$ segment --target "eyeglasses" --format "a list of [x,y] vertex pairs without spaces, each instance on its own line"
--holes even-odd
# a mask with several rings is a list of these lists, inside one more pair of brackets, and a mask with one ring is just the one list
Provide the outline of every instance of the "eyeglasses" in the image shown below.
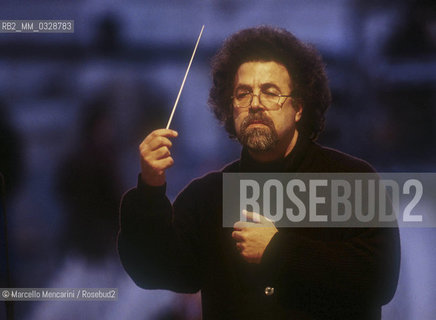
[[[249,91],[242,91],[237,93],[233,96],[230,97],[233,101],[233,107],[242,109],[250,107],[252,103],[254,96],[257,96],[261,105],[266,109],[272,111],[280,110],[287,98],[292,97],[292,93],[288,95],[284,95],[266,91],[262,91],[256,95]],[[281,102],[281,98],[286,98]]]

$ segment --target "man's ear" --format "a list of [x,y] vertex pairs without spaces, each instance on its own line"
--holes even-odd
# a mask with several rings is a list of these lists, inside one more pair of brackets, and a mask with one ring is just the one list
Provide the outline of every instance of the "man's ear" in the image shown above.
[[302,106],[303,105],[299,104],[295,107],[296,112],[295,117],[295,122],[298,122],[301,118],[303,110]]

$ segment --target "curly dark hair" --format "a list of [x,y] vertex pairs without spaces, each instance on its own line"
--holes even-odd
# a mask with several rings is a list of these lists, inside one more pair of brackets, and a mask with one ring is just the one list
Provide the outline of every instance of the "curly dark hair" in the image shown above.
[[216,117],[225,127],[232,138],[236,135],[233,119],[233,113],[231,97],[233,93],[235,75],[240,65],[250,61],[274,61],[286,67],[293,83],[294,88],[292,96],[296,102],[301,104],[303,109],[301,118],[297,125],[299,133],[315,141],[324,126],[325,118],[324,114],[330,104],[331,96],[325,71],[325,66],[319,53],[314,47],[304,43],[296,38],[293,34],[284,29],[267,26],[260,26],[253,28],[245,29],[238,32],[229,37],[212,60],[212,70],[213,84],[209,94],[209,104]]

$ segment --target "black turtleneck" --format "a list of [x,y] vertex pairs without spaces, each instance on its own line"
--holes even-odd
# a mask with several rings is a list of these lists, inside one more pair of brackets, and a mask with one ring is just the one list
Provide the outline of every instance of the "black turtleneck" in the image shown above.
[[[380,319],[382,305],[390,301],[395,291],[398,278],[400,249],[398,229],[322,228],[318,229],[288,228],[279,231],[271,240],[265,251],[257,272],[250,272],[249,266],[243,264],[237,255],[230,230],[223,230],[221,222],[222,210],[222,172],[373,172],[372,167],[363,161],[335,150],[326,148],[300,136],[290,154],[283,159],[267,163],[260,163],[254,160],[246,149],[242,150],[241,159],[227,166],[221,171],[213,172],[192,181],[180,194],[172,205],[165,194],[165,187],[148,187],[138,180],[138,187],[127,192],[122,199],[120,214],[121,227],[118,244],[121,261],[127,272],[139,286],[149,289],[165,289],[180,292],[202,292],[203,319],[372,319]],[[265,294],[266,286],[274,288],[274,293],[270,295]]]

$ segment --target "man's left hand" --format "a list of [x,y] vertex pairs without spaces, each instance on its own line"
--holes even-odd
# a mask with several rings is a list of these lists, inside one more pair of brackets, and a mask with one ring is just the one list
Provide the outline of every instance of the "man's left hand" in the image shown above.
[[260,263],[261,259],[266,248],[274,235],[278,231],[273,222],[261,215],[255,212],[248,212],[243,209],[243,215],[247,217],[247,222],[239,221],[234,224],[234,230],[232,233],[232,237],[236,242],[236,246],[242,257],[249,263]]

